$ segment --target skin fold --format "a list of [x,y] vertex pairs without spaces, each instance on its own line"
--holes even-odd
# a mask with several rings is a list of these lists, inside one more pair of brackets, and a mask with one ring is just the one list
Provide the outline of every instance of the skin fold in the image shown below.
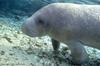
[[42,8],[36,12],[30,17],[26,20],[22,26],[22,32],[31,37],[39,37],[47,35],[51,37],[52,39],[52,43],[54,50],[56,50],[57,51],[60,45],[60,42],[62,42],[69,46],[70,51],[71,49],[72,59],[73,63],[80,64],[87,62],[89,58],[88,57],[88,53],[87,55],[85,48],[84,50],[84,45],[93,47],[99,49],[100,49],[100,5],[83,5],[79,4],[65,3],[52,3],[54,4],[50,4]]

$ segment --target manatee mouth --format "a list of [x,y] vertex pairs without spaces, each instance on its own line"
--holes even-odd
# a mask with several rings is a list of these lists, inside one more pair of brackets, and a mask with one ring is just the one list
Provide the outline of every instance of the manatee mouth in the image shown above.
[[26,27],[23,23],[21,30],[22,28],[22,32],[27,35],[31,37],[33,37],[33,35],[31,31],[30,31],[28,27]]
[[30,29],[32,28],[29,26],[22,25],[22,29],[21,27],[23,33],[31,37],[38,37],[38,36],[37,32],[36,32]]

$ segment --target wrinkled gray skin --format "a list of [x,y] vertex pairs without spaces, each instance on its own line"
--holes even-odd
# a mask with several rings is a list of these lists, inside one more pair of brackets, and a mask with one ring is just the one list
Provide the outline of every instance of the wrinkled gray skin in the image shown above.
[[72,61],[77,64],[80,64],[85,62],[89,59],[87,54],[83,46],[84,45],[90,46],[95,48],[100,49],[100,5],[82,5],[67,3],[52,3],[54,4],[50,4],[42,8],[35,13],[29,18],[26,21],[22,26],[22,31],[27,35],[31,37],[39,37],[43,36],[48,35],[52,38],[60,42],[62,42],[68,45],[70,50],[71,50],[72,56]]

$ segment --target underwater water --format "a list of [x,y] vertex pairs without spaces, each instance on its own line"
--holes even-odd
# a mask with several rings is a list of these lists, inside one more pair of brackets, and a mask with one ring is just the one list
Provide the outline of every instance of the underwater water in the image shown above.
[[[70,63],[69,58],[65,58],[70,56],[70,52],[66,46],[62,45],[60,49],[61,55],[58,56],[60,57],[55,60],[53,57],[52,52],[52,48],[50,40],[50,38],[46,36],[47,37],[37,38],[31,38],[23,34],[20,29],[21,29],[21,26],[24,21],[25,20],[35,12],[44,6],[46,6],[48,4],[58,2],[74,3],[81,4],[100,4],[100,0],[0,0],[0,66],[72,66],[70,65],[75,66]],[[100,66],[100,50],[95,49],[90,47],[86,47],[87,53],[88,51],[89,56],[91,59],[88,64],[81,65],[84,66]]]

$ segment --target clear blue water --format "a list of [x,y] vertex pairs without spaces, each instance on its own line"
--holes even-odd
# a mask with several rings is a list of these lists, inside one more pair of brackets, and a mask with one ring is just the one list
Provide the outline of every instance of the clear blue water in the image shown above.
[[[82,4],[100,4],[100,0],[67,0],[70,2]],[[66,2],[67,2],[67,1],[66,0]]]
[[69,2],[74,3],[87,4],[100,4],[100,0],[42,0],[48,2],[48,3],[53,2],[58,2],[56,1],[65,2]]

